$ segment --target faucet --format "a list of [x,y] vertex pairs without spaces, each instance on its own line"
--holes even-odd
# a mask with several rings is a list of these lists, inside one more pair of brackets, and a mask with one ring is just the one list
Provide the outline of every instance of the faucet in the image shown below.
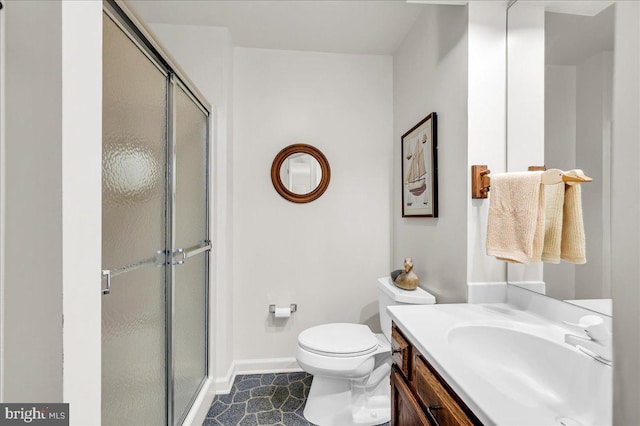
[[601,317],[594,315],[588,315],[581,317],[578,324],[565,322],[565,324],[585,333],[586,337],[579,336],[574,334],[565,334],[565,343],[570,344],[592,358],[609,366],[612,366],[612,335],[603,322]]

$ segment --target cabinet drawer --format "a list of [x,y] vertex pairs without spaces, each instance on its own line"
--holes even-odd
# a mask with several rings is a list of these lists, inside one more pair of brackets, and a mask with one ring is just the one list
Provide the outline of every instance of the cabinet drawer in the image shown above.
[[423,358],[420,354],[416,352],[413,358],[413,377],[411,383],[418,399],[435,419],[438,425],[443,426],[458,425],[469,426],[481,424],[477,419],[470,417],[468,408],[453,394],[443,384],[432,368]]
[[411,347],[408,342],[394,324],[393,326],[391,336],[392,361],[407,379],[410,379],[410,369],[411,351]]

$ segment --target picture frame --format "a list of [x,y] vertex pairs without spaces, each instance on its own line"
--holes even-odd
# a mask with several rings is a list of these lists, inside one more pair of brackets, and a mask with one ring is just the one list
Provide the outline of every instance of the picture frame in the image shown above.
[[438,179],[437,156],[438,145],[437,140],[437,114],[433,111],[408,131],[401,138],[401,151],[402,217],[438,217]]

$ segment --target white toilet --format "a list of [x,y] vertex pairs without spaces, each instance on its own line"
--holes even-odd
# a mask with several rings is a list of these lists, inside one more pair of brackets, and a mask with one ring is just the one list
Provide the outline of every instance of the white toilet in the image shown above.
[[390,391],[389,376],[391,365],[391,319],[386,310],[387,306],[410,304],[435,304],[435,297],[420,288],[412,291],[403,290],[395,286],[390,277],[379,278],[378,294],[380,321],[383,334],[374,334],[367,325],[343,323],[326,324],[306,329],[298,335],[297,360],[300,366],[314,377],[304,411],[305,418],[316,425],[326,426],[376,425],[390,421]]

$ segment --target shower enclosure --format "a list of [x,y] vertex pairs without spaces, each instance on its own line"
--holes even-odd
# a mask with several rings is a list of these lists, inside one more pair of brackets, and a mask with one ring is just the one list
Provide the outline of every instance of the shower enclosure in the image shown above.
[[107,2],[104,7],[103,26],[103,167],[102,254],[103,280],[102,327],[102,424],[168,425],[181,424],[207,376],[207,312],[210,240],[208,223],[209,111],[198,95],[176,72],[169,61],[115,3]]

